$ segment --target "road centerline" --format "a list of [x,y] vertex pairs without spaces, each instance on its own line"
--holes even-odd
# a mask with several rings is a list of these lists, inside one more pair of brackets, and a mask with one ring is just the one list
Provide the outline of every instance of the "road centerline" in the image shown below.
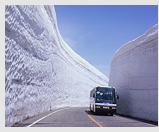
[[89,108],[87,111],[87,113],[88,117],[100,127],[104,127],[100,124],[89,115],[88,112]]

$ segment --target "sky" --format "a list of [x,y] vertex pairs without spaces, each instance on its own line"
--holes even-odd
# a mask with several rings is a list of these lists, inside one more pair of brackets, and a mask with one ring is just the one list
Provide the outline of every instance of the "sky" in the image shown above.
[[58,25],[59,30],[62,37],[67,44],[79,55],[105,75],[109,78],[110,66],[113,55],[121,46],[127,43],[132,40],[133,40],[142,35],[149,29],[158,23],[158,5],[55,5],[55,8]]

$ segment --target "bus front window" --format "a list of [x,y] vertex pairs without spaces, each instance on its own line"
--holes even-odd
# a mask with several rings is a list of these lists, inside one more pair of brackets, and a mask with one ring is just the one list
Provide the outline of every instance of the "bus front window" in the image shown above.
[[112,102],[116,102],[115,94],[115,90],[112,88],[97,88],[96,91],[96,100],[99,101],[105,101]]

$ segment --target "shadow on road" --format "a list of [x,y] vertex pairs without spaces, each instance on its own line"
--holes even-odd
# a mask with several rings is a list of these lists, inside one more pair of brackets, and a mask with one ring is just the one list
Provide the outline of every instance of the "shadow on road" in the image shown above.
[[129,119],[135,120],[138,121],[145,123],[146,123],[158,126],[158,122],[155,122],[142,119],[133,117],[120,114],[116,113],[115,115]]
[[108,116],[116,118],[114,117],[117,116],[119,116],[125,118],[134,120],[139,121],[141,122],[150,124],[158,126],[158,122],[147,121],[147,120],[136,118],[132,117],[119,114],[116,113],[114,114],[115,116],[110,116],[109,114],[103,113],[99,113],[99,112],[95,114],[93,114],[95,113],[89,110],[86,110],[84,111],[90,115],[99,116]]
[[[102,112],[95,113],[89,110],[86,110],[84,111],[90,115],[99,116],[111,116],[109,114]],[[113,117],[112,115],[111,117]]]

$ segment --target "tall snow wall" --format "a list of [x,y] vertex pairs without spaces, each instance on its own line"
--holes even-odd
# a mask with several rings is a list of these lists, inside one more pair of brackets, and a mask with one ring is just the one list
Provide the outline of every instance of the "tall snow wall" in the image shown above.
[[56,16],[54,6],[14,6],[7,5],[5,8],[5,126],[10,126],[25,119],[39,114],[59,107],[70,106],[89,106],[89,94],[90,90],[99,85],[108,85],[108,78],[103,74],[96,69],[74,52],[63,40],[58,30]]
[[111,63],[110,69],[109,84],[111,86],[115,86],[119,95],[120,98],[117,103],[118,105],[117,109],[117,113],[130,116],[148,120],[153,121],[158,121],[158,24],[157,24],[150,29],[146,32],[146,33],[134,40],[129,42],[118,49],[113,56]]

